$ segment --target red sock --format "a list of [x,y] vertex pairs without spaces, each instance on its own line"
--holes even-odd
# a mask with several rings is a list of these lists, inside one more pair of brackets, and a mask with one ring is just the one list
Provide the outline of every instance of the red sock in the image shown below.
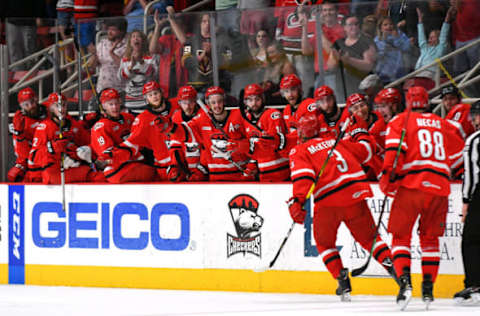
[[320,255],[324,263],[328,270],[335,279],[337,279],[340,274],[340,271],[344,268],[341,259],[340,255],[337,249],[336,248],[332,248],[330,249],[324,250]]
[[430,274],[432,282],[435,282],[438,273],[440,261],[439,240],[435,237],[431,238],[421,238],[422,256],[422,273],[425,280],[425,274]]

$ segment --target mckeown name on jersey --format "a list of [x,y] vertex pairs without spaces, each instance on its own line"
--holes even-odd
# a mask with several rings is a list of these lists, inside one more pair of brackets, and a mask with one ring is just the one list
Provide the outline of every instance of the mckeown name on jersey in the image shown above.
[[432,127],[436,128],[441,129],[441,124],[440,120],[436,120],[423,118],[417,118],[416,121],[417,121],[417,125],[421,127]]
[[311,145],[307,148],[310,153],[310,154],[314,154],[316,152],[321,150],[326,149],[333,146],[335,142],[335,140],[333,139],[329,139],[331,140],[323,141],[314,145]]

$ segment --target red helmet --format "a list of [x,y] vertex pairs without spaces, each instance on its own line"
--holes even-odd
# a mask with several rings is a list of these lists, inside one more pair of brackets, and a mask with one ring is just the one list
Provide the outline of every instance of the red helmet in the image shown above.
[[205,96],[206,99],[208,99],[210,95],[213,95],[218,94],[223,95],[225,94],[224,90],[220,87],[216,86],[212,86],[207,89]]
[[346,103],[347,108],[350,108],[351,106],[360,102],[365,102],[366,100],[365,96],[363,94],[355,93],[354,93],[347,98]]
[[35,97],[36,97],[36,95],[33,89],[29,87],[28,87],[19,91],[17,96],[19,104],[20,103],[22,103]]
[[300,139],[309,139],[314,137],[318,135],[320,127],[320,124],[316,115],[313,113],[308,112],[304,115],[300,117],[296,123],[297,132]]
[[150,92],[153,91],[160,90],[161,92],[160,85],[155,81],[150,81],[146,83],[143,86],[142,94],[145,95]]
[[109,88],[104,90],[103,90],[100,96],[100,101],[102,104],[108,101],[121,98],[117,90],[113,88]]
[[393,88],[388,88],[381,90],[376,96],[374,100],[375,103],[397,103],[397,104],[401,102],[401,95],[399,91],[397,89]]
[[294,74],[289,74],[291,75],[284,76],[281,80],[280,85],[280,89],[285,89],[289,88],[298,87],[302,85],[302,83],[298,76]]
[[178,91],[177,97],[179,101],[180,100],[195,99],[197,98],[197,92],[192,86],[188,85],[189,86],[182,86]]
[[317,88],[314,93],[314,97],[315,99],[319,99],[325,96],[332,96],[334,95],[334,91],[328,86],[324,85]]
[[46,102],[45,103],[46,106],[49,106],[55,103],[60,103],[65,104],[67,101],[66,97],[62,94],[56,93],[58,92],[52,92],[54,93],[50,93]]
[[244,99],[250,96],[259,96],[263,94],[264,92],[263,88],[259,85],[255,83],[256,84],[250,84],[245,87],[244,92]]
[[418,86],[414,86],[409,88],[406,95],[406,99],[407,107],[411,107],[413,109],[427,109],[429,106],[429,100],[428,93],[424,87]]

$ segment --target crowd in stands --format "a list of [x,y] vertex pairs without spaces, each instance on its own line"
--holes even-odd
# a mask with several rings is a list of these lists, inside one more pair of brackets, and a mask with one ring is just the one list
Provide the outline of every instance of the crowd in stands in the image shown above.
[[[366,4],[355,1],[312,1],[285,0],[267,1],[216,1],[216,13],[177,14],[177,2],[166,0],[154,5],[148,20],[148,34],[143,33],[143,14],[147,1],[59,0],[56,5],[59,30],[63,38],[70,36],[69,27],[80,33],[79,54],[90,53],[88,73],[95,73],[96,110],[78,122],[62,110],[66,103],[65,95],[52,93],[43,107],[32,90],[21,90],[18,96],[19,110],[14,118],[13,131],[17,160],[9,175],[9,181],[57,183],[60,164],[52,161],[64,161],[67,182],[90,181],[106,181],[116,183],[138,181],[222,181],[283,181],[289,178],[288,152],[297,143],[295,121],[306,111],[313,111],[322,117],[326,129],[338,134],[347,117],[353,114],[368,127],[378,143],[378,156],[382,156],[382,135],[389,120],[403,109],[403,87],[382,89],[388,84],[415,70],[431,63],[449,51],[466,45],[480,38],[480,20],[474,17],[480,6],[478,0],[429,0],[405,5],[404,1],[372,1]],[[480,61],[478,46],[473,46],[447,66],[453,75],[470,68]],[[410,85],[430,88],[434,78],[435,66],[421,72]],[[466,136],[472,129],[467,118],[468,107],[460,107],[461,114],[450,118],[460,121],[459,132]],[[105,6],[125,16],[97,19]],[[446,100],[453,94],[457,99],[455,104],[462,104],[460,92],[452,85],[452,92],[441,96]],[[27,117],[39,124],[37,130],[25,131]],[[8,46],[18,46],[9,32],[7,23]],[[285,105],[284,111],[265,108],[267,105]],[[128,172],[130,166],[142,165],[142,172]],[[471,97],[480,96],[475,87],[466,91]],[[47,129],[39,139],[35,136],[42,125]],[[370,178],[375,181],[378,170],[370,170]],[[96,41],[98,30],[106,34]],[[208,108],[197,104],[197,99],[207,104]],[[80,129],[86,136],[75,136]],[[346,102],[346,110],[337,106]],[[224,107],[240,107],[232,111]],[[29,148],[17,148],[29,143]],[[49,168],[48,176],[41,176]],[[218,76],[218,87],[213,84]]]

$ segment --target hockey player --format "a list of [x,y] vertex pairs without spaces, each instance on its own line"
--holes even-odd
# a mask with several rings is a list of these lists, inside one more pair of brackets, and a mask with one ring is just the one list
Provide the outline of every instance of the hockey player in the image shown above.
[[81,123],[77,121],[67,114],[67,108],[66,99],[63,95],[56,93],[51,93],[46,103],[50,115],[37,126],[34,136],[32,148],[29,154],[29,169],[42,170],[42,179],[44,184],[60,184],[61,180],[61,166],[65,170],[65,183],[94,181],[95,182],[104,182],[105,179],[102,173],[91,169],[89,165],[91,162],[91,149],[88,145],[90,141],[88,132],[84,129]]
[[134,159],[142,148],[146,148],[153,151],[154,161],[154,166],[157,171],[158,178],[162,181],[166,180],[177,181],[183,180],[181,168],[185,169],[185,165],[184,161],[176,160],[172,160],[167,144],[168,138],[167,134],[171,132],[175,125],[172,123],[171,118],[175,110],[172,106],[169,101],[165,99],[158,83],[154,81],[149,81],[143,87],[143,94],[148,104],[148,108],[136,117],[132,125],[131,133],[121,146],[125,146],[131,148],[131,155],[129,159]]
[[387,123],[396,115],[401,112],[403,107],[402,104],[402,98],[400,93],[397,89],[393,88],[387,88],[382,90],[375,96],[374,101],[374,110],[378,112],[383,116],[385,123]]
[[[386,194],[394,197],[389,220],[388,230],[392,235],[392,252],[395,271],[399,277],[400,289],[397,298],[397,303],[402,309],[406,307],[411,297],[412,288],[410,276],[410,268],[411,254],[410,249],[412,229],[416,220],[420,216],[418,231],[422,250],[422,297],[427,306],[433,301],[433,285],[437,277],[440,260],[439,239],[444,233],[446,217],[448,208],[448,196],[450,192],[450,178],[451,168],[461,163],[462,159],[463,140],[451,123],[434,114],[426,113],[429,107],[427,91],[422,87],[415,86],[408,89],[406,97],[407,111],[399,114],[387,124],[386,150],[383,168],[383,175],[380,181],[380,188]],[[395,170],[392,170],[399,145],[401,149]],[[405,133],[405,137],[401,142],[401,133]],[[393,171],[395,178],[391,179]]]
[[471,105],[470,112],[475,126],[476,132],[467,138],[463,154],[465,168],[462,191],[463,202],[462,211],[462,220],[464,224],[462,236],[462,254],[465,277],[464,284],[466,288],[454,294],[454,298],[457,303],[464,304],[480,303],[480,234],[478,228],[480,224],[480,196],[479,177],[480,171],[479,167],[480,147],[480,100]]
[[457,127],[462,135],[465,139],[474,132],[474,128],[472,124],[470,113],[470,105],[468,104],[461,103],[461,97],[460,93],[454,85],[450,85],[443,88],[441,93],[442,99],[442,104],[447,112],[445,119],[453,121],[458,123]]
[[[302,143],[293,149],[290,154],[290,162],[291,178],[293,182],[293,196],[289,201],[289,209],[291,217],[296,223],[303,224],[306,214],[303,206],[311,186],[315,185],[312,197],[315,203],[313,218],[314,236],[318,251],[329,272],[340,283],[335,293],[341,296],[342,301],[350,300],[351,287],[347,269],[343,266],[339,252],[335,246],[337,231],[343,221],[356,239],[364,249],[371,249],[375,236],[375,224],[365,199],[373,196],[371,189],[361,164],[369,164],[372,156],[374,140],[365,129],[365,122],[358,118],[352,129],[352,137],[348,140],[340,140],[334,150],[335,138],[329,133],[319,134],[320,122],[316,115],[308,113],[299,119],[297,130]],[[393,274],[389,248],[379,235],[377,235],[373,253],[374,258]],[[324,162],[333,148],[333,153],[320,175]]]
[[133,157],[130,156],[130,148],[119,146],[129,136],[131,126],[134,120],[134,116],[126,112],[121,112],[121,98],[117,90],[111,88],[103,90],[100,96],[100,100],[103,111],[103,116],[93,127],[91,131],[91,146],[98,157],[98,160],[105,162],[104,170],[104,174],[109,183],[141,182],[154,181],[156,172],[154,168],[145,164],[142,156],[138,153]]
[[333,90],[328,86],[324,85],[317,88],[314,93],[314,97],[317,105],[317,108],[324,117],[324,120],[327,124],[330,130],[336,135],[338,135],[343,124],[349,115],[348,112],[343,110],[338,107],[335,95]]
[[259,174],[259,180],[270,182],[287,180],[289,176],[288,159],[280,156],[279,152],[285,148],[286,143],[284,134],[286,129],[280,111],[273,109],[266,109],[264,105],[264,98],[263,89],[257,84],[248,84],[244,90],[244,102],[246,106],[244,118],[244,126],[249,139],[250,147],[249,152],[257,163]]
[[203,149],[202,154],[201,165],[208,170],[209,181],[244,181],[253,180],[256,172],[254,163],[248,164],[249,158],[247,154],[249,145],[245,130],[243,124],[243,119],[239,109],[234,109],[227,111],[225,108],[225,93],[223,89],[219,87],[214,86],[207,89],[206,94],[206,100],[209,106],[209,116],[202,112],[194,118],[188,123],[188,127],[192,130],[194,135],[200,135],[199,140]]
[[367,103],[366,97],[362,94],[354,93],[347,98],[346,102],[346,106],[350,114],[354,114],[364,120],[367,124],[369,134],[375,138],[376,142],[381,152],[385,146],[385,137],[386,125],[384,120],[380,113],[373,111],[371,111]]
[[302,101],[302,83],[296,74],[291,74],[283,77],[280,83],[280,92],[282,96],[288,103],[283,111],[283,118],[285,122],[287,129],[288,133],[295,132],[296,128],[295,126],[296,118],[295,113],[299,106]]
[[7,178],[9,182],[41,182],[41,171],[27,170],[27,162],[29,153],[31,148],[35,130],[39,123],[46,118],[46,108],[38,104],[38,100],[32,88],[28,87],[19,91],[17,98],[20,108],[15,114],[11,126],[11,132],[13,135],[13,144],[16,157],[15,165],[8,171]]
[[197,105],[197,91],[191,86],[187,85],[179,88],[176,99],[181,109],[176,111],[173,115],[172,120],[179,127],[174,134],[169,135],[169,145],[170,149],[174,148],[178,148],[184,156],[189,171],[191,176],[187,177],[189,181],[203,181],[208,179],[208,172],[206,168],[200,164],[201,148],[200,137],[205,131],[199,131],[192,129],[189,123],[192,122],[192,119],[197,116],[203,116],[204,114]]

